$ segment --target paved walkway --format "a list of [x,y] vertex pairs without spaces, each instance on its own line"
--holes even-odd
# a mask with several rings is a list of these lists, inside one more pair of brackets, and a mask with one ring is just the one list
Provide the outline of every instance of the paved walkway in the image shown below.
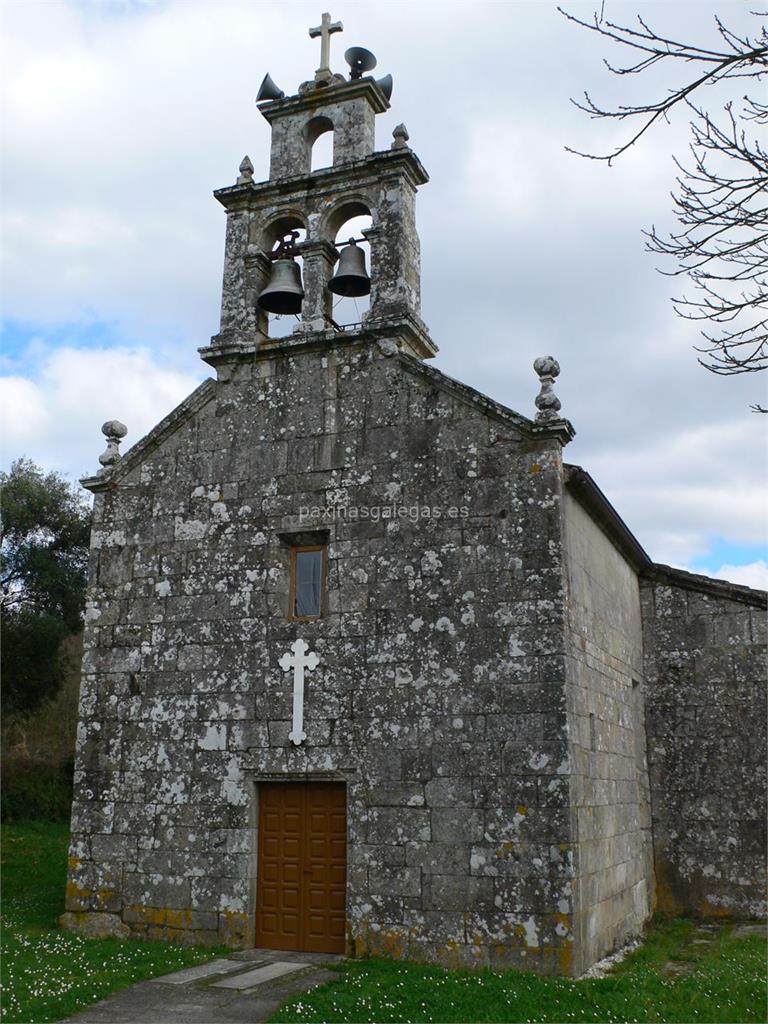
[[64,1024],[261,1024],[289,997],[304,992],[337,976],[323,965],[343,960],[342,956],[253,949],[136,984],[113,995],[68,1019]]

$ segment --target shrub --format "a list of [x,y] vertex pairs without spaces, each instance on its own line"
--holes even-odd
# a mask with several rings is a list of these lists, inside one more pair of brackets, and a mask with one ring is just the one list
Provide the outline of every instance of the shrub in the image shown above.
[[63,681],[55,697],[46,701],[36,710],[6,715],[2,723],[2,743],[1,814],[4,821],[28,821],[33,820],[68,821],[71,807],[73,766],[78,707],[80,663],[82,652],[82,635],[65,638],[60,654]]
[[34,759],[16,754],[5,758],[0,787],[0,801],[2,820],[8,822],[32,820],[65,821],[69,819],[72,799],[73,762],[72,758],[58,763]]

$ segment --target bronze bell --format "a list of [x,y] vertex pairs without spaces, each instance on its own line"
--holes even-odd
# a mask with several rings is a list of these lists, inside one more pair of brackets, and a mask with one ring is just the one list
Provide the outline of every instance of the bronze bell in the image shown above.
[[301,311],[304,294],[302,284],[300,266],[292,259],[278,259],[273,263],[270,277],[266,286],[257,297],[257,305],[265,311],[276,314],[297,314]]
[[343,248],[334,274],[329,283],[329,289],[335,294],[346,297],[359,297],[369,294],[371,288],[370,279],[366,269],[364,250],[358,247],[354,240],[350,239],[349,244]]

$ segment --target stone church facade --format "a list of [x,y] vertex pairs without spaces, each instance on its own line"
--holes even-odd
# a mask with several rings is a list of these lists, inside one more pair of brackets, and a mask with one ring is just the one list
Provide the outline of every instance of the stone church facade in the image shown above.
[[[532,420],[502,406],[427,364],[437,351],[420,316],[416,191],[428,178],[400,125],[390,149],[374,152],[374,117],[389,107],[387,83],[365,76],[346,80],[323,69],[294,96],[269,99],[259,107],[273,128],[270,179],[256,184],[247,157],[236,184],[215,193],[228,214],[221,329],[200,355],[217,373],[120,459],[121,424],[104,424],[109,440],[101,473],[83,482],[95,495],[66,926],[82,933],[419,958],[448,965],[507,966],[574,976],[640,930],[654,908],[752,917],[764,913],[764,659],[766,594],[653,564],[587,473],[562,461],[573,430],[553,394],[554,359],[536,360],[542,388]],[[341,330],[333,324],[329,289],[342,224],[370,213],[371,304],[361,323]],[[302,319],[287,337],[274,337],[257,299],[273,279],[274,246],[294,230],[306,237],[288,244],[303,263]],[[311,143],[329,129],[334,138],[334,165],[311,172]]]

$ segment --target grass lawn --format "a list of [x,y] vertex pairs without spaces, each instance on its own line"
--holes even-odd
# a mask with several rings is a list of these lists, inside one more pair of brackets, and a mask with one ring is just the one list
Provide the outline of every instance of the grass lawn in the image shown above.
[[[729,1024],[766,1021],[766,942],[759,936],[735,939],[727,926],[707,944],[698,944],[695,923],[676,920],[656,922],[645,945],[625,960],[609,978],[575,982],[514,972],[448,972],[435,968],[381,960],[354,962],[341,967],[338,980],[286,1003],[271,1020],[278,1022],[479,1022],[667,1022],[707,1022]],[[57,918],[63,910],[68,826],[32,823],[3,827],[2,1002],[0,1021],[19,1024],[57,1021],[131,983],[210,959],[219,951],[187,948],[156,942],[81,939],[57,930]],[[669,963],[682,965],[686,973],[669,978]]]
[[63,911],[69,829],[67,824],[34,823],[3,826],[1,953],[0,975],[3,993],[0,1016],[3,1023],[34,1024],[59,1020],[133,982],[193,965],[214,957],[215,950],[179,947],[160,942],[105,940],[87,940],[57,930],[57,918]]
[[[460,1022],[633,1022],[721,1022],[725,1024],[766,1021],[766,941],[759,936],[735,939],[727,927],[707,945],[695,944],[696,925],[688,920],[656,921],[645,945],[626,958],[609,978],[575,981],[515,972],[450,972],[430,967],[380,960],[344,964],[339,979],[285,1004],[270,1020],[274,1022]],[[661,970],[671,962],[685,966],[687,973],[672,979]]]

